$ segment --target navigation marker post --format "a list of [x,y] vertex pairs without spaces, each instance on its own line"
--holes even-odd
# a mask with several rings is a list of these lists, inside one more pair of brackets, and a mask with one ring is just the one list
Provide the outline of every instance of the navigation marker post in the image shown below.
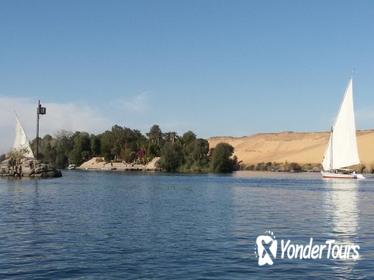
[[45,115],[46,113],[46,107],[42,107],[40,103],[40,100],[38,100],[37,115],[37,123],[36,140],[36,160],[38,160],[39,144],[39,125],[40,115]]

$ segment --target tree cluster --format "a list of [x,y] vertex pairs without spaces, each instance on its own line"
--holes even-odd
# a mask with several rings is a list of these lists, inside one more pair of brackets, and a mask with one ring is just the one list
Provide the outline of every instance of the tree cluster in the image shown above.
[[[171,132],[163,133],[158,125],[153,125],[147,134],[143,135],[141,131],[115,125],[111,129],[97,135],[80,132],[73,133],[65,131],[61,131],[54,137],[47,135],[39,139],[39,159],[60,168],[64,168],[69,164],[74,164],[79,165],[93,157],[103,157],[107,162],[112,161],[124,161],[128,163],[136,163],[145,164],[156,157],[160,157],[159,163],[159,167],[168,172],[232,172],[237,166],[236,158],[232,158],[234,149],[230,145],[223,143],[219,144],[213,149],[209,149],[209,144],[206,139],[198,138],[193,132],[189,131],[180,136],[175,132]],[[35,154],[36,148],[36,138],[30,143]]]
[[266,171],[277,172],[291,172],[295,173],[300,172],[319,172],[320,170],[320,164],[303,164],[301,165],[295,162],[288,163],[287,161],[282,163],[278,162],[262,162],[258,163],[255,165],[250,165],[243,168],[246,170]]

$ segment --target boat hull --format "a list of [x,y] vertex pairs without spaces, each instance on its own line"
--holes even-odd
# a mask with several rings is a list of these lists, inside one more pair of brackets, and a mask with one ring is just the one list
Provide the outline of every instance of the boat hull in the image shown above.
[[325,171],[321,171],[321,174],[323,178],[328,179],[365,179],[365,178],[362,174],[358,174],[353,172],[354,173],[347,173],[349,174],[343,173],[338,173]]

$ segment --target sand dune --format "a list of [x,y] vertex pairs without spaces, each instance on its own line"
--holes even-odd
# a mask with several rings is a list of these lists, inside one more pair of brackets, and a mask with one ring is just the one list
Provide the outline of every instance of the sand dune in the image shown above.
[[[224,142],[228,143],[235,148],[235,155],[245,164],[255,164],[261,162],[296,162],[301,164],[306,163],[320,163],[327,145],[329,134],[328,132],[313,132],[309,133],[299,132],[281,132],[279,133],[268,133],[256,134],[251,136],[241,137],[213,137],[209,139],[210,147],[214,147],[217,143]],[[374,164],[374,130],[357,131],[359,153],[361,162],[367,165]]]

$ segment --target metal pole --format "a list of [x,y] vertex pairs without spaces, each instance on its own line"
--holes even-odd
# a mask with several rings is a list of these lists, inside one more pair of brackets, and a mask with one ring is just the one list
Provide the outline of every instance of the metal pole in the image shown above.
[[331,148],[330,157],[331,157],[330,160],[330,170],[333,170],[333,127],[331,127],[331,139],[330,150]]
[[36,139],[36,160],[38,160],[39,144],[39,117],[40,119],[39,115],[40,101],[39,99],[38,103],[37,112],[37,124]]

